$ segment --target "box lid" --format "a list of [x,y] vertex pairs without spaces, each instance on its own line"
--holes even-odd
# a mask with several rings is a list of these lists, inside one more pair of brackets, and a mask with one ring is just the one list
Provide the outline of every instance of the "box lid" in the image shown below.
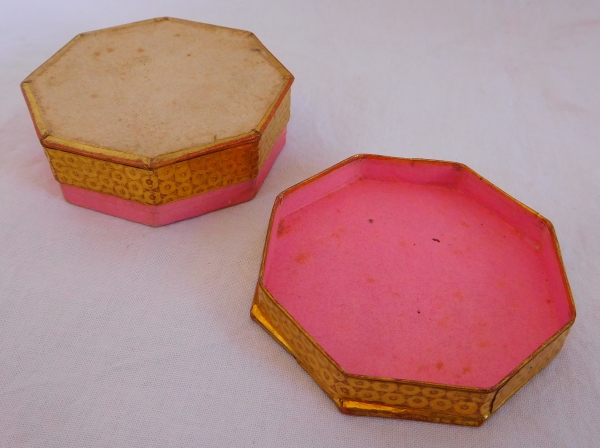
[[29,76],[22,85],[39,136],[45,146],[134,166],[152,168],[243,143],[257,141],[293,81],[293,77],[251,32],[171,18],[159,18],[81,34],[76,37]]

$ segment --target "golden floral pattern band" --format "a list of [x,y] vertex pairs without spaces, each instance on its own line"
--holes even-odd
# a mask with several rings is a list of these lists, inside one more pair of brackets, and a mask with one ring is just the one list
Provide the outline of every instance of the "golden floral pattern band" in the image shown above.
[[252,179],[258,172],[258,152],[252,150],[251,145],[243,145],[152,170],[132,167],[54,149],[44,148],[55,177],[61,183],[104,193],[147,205],[160,205]]

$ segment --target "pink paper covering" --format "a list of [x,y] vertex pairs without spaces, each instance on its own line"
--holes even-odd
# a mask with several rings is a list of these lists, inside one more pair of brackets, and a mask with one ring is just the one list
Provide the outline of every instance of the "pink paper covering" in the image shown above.
[[161,226],[193,217],[250,200],[256,195],[277,157],[285,145],[287,128],[285,127],[256,178],[240,183],[159,206],[154,206],[138,203],[107,194],[68,185],[61,183],[61,189],[66,200],[73,204],[136,222],[152,226]]
[[570,320],[572,313],[554,241],[543,220],[460,165],[366,159],[352,162],[297,190],[282,201],[275,215],[265,268],[264,284],[274,297],[342,368],[353,374],[476,387],[491,387],[500,381]]

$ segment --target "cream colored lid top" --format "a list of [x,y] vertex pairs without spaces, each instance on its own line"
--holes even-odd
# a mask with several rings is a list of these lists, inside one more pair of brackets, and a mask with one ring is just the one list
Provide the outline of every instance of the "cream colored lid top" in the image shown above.
[[150,158],[190,148],[195,148],[250,132],[257,127],[291,76],[250,32],[174,19],[162,19],[136,23],[83,34],[77,37],[31,75],[28,79],[46,128],[52,136],[100,148],[109,149]]

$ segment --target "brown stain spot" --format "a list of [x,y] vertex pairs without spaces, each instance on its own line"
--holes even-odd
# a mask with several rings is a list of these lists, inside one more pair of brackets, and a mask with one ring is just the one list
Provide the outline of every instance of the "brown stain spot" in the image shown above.
[[101,53],[100,51],[95,51],[93,54],[94,57],[98,57]]
[[106,51],[109,53],[111,53],[115,51],[115,48],[111,47],[108,47]]
[[309,258],[310,256],[311,255],[307,252],[301,252],[301,253],[297,255],[294,259],[298,264],[305,264]]
[[442,319],[437,322],[437,323],[440,327],[444,328],[448,327],[448,320],[446,319]]
[[479,342],[477,345],[479,348],[484,349],[490,346],[490,343],[487,341],[481,341],[483,342]]
[[144,54],[135,59],[135,60],[141,64],[145,64],[144,65],[149,62],[151,58],[147,55]]
[[339,227],[335,232],[331,234],[331,237],[336,238],[342,238],[346,232],[346,229],[343,227]]
[[370,283],[375,283],[375,279],[369,276],[367,279],[367,282]]
[[450,252],[456,255],[460,255],[464,253],[465,253],[465,251],[459,248],[450,246]]
[[186,55],[189,57],[192,55],[189,53]]
[[138,47],[136,51],[139,53],[142,53],[146,51],[142,48],[140,47]]
[[438,361],[435,365],[435,367],[439,370],[443,369],[444,367],[444,363],[440,361]]
[[466,227],[470,227],[470,225],[464,221],[462,220],[460,220],[459,223],[461,226]]
[[467,373],[471,373],[471,367],[469,366],[467,366],[463,368],[462,373],[464,375],[469,374]]
[[418,373],[419,371],[419,373],[424,371],[427,370],[426,366],[420,366],[417,371]]
[[98,98],[99,96],[98,94],[94,93],[92,95],[91,93],[91,98]]
[[178,33],[174,34],[175,37],[179,37],[182,36]]
[[459,290],[452,295],[459,301],[462,302],[464,302],[464,297],[461,291]]
[[289,231],[289,227],[286,227],[283,221],[280,221],[277,228],[277,235],[280,236],[284,235],[285,234]]
[[277,235],[281,236],[291,232],[295,231],[298,224],[299,226],[303,218],[300,216],[295,216],[291,217],[287,216],[282,218],[279,222],[277,226]]

